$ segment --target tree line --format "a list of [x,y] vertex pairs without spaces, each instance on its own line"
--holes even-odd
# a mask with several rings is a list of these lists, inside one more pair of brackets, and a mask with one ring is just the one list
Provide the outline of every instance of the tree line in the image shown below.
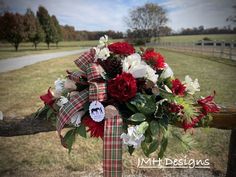
[[27,9],[25,14],[14,13],[7,11],[0,15],[0,41],[6,41],[10,43],[14,46],[15,50],[17,51],[21,42],[32,42],[36,50],[39,42],[46,42],[48,49],[51,43],[55,43],[58,48],[59,41],[91,40],[97,40],[103,35],[107,34],[109,37],[114,39],[123,38],[123,32],[116,32],[111,30],[105,31],[92,31],[94,32],[86,31],[76,31],[73,26],[66,25],[64,26],[60,25],[55,15],[50,15],[47,9],[43,6],[39,6],[36,15],[31,9]]
[[219,27],[208,28],[204,28],[204,26],[198,26],[200,27],[187,28],[183,28],[180,33],[178,33],[176,34],[183,35],[189,35],[206,34],[236,34],[236,27],[232,28],[228,27],[218,28]]
[[65,25],[66,26],[61,26],[61,28],[63,32],[63,39],[66,41],[72,41],[76,40],[80,41],[87,40],[97,40],[102,36],[106,34],[107,35],[111,38],[114,39],[119,39],[123,38],[123,33],[118,31],[109,30],[105,31],[85,31],[87,30],[80,31],[76,31],[74,27],[73,26]]
[[35,15],[34,13],[31,9],[27,9],[25,14],[23,15],[18,13],[6,12],[0,16],[0,39],[6,41],[10,43],[14,46],[16,51],[17,51],[20,43],[24,41],[31,42],[32,42],[36,50],[38,43],[45,41],[49,49],[49,47],[51,43],[56,43],[57,46],[62,39],[62,32],[58,21],[55,15],[50,16],[47,10],[47,9],[42,6],[39,6],[38,10]]

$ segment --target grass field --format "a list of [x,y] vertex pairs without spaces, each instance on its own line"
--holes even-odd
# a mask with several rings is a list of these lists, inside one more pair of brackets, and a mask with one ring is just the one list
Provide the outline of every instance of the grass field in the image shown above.
[[[78,137],[76,145],[70,156],[68,155],[66,150],[60,145],[59,140],[55,132],[50,133],[42,133],[35,135],[4,138],[0,137],[0,173],[3,176],[34,176],[38,177],[65,176],[81,176],[95,173],[96,177],[102,170],[102,144],[101,140],[91,139],[86,140]],[[53,82],[60,76],[65,74],[65,69],[77,69],[72,62],[77,56],[68,56],[70,57],[60,58],[43,62],[17,70],[6,73],[0,74],[0,110],[7,116],[22,116],[27,115],[37,110],[43,104],[39,99],[39,95],[43,94],[49,86],[53,86]],[[173,69],[177,77],[183,79],[185,75],[189,75],[193,78],[198,78],[202,89],[201,96],[212,94],[213,90],[217,91],[216,101],[221,104],[228,105],[236,105],[236,82],[235,78],[236,72],[236,67],[234,66],[205,59],[200,57],[190,56],[183,54],[163,50],[159,51],[166,57],[168,63]],[[216,171],[225,172],[227,164],[227,153],[229,138],[229,130],[208,129],[197,129],[194,134],[193,137],[196,142],[195,148],[187,152],[182,149],[175,139],[170,138],[170,143],[166,152],[167,157],[176,158],[182,157],[186,155],[190,158],[202,159],[209,158],[211,164],[212,170]],[[154,176],[158,173],[162,174],[162,170],[145,170],[137,169],[137,158],[142,152],[138,151],[130,158],[126,151],[124,154],[124,166],[125,174],[136,174],[140,173]]]
[[211,40],[224,41],[232,41],[236,42],[236,34],[209,34],[205,35],[187,35],[173,36],[169,36],[161,37],[161,41],[164,42],[196,42],[200,40],[203,40],[204,37],[207,37],[211,39]]
[[[98,41],[97,40],[93,40],[91,41],[64,41],[59,43],[59,47],[57,49],[55,44],[51,44],[50,46],[50,50],[48,50],[46,44],[44,43],[40,43],[37,50],[35,50],[32,44],[33,43],[21,43],[19,47],[19,51],[15,53],[14,47],[8,43],[0,43],[0,59],[2,59],[21,56],[28,55],[44,53],[56,52],[60,51],[71,50],[75,50],[79,49],[83,47],[89,47],[97,45]],[[216,35],[195,35],[175,36],[169,36],[161,37],[161,41],[166,42],[195,42],[201,40],[205,37],[207,37],[211,39],[212,40],[217,40],[232,41],[232,40],[236,41],[236,35],[234,34],[218,34]],[[114,42],[119,40],[110,40],[110,42]]]
[[[66,41],[60,42],[58,48],[57,48],[55,44],[51,44],[50,47],[50,49],[48,49],[46,43],[40,43],[38,46],[37,50],[35,50],[33,45],[31,44],[33,43],[21,43],[17,52],[16,52],[14,48],[11,44],[7,43],[0,43],[0,59],[4,59],[8,58],[21,56],[28,55],[38,54],[43,53],[49,53],[62,51],[71,50],[75,50],[80,49],[84,47],[88,47],[95,46],[99,43],[98,42],[97,40],[92,40],[90,41]],[[118,41],[116,40],[111,40],[111,42]]]

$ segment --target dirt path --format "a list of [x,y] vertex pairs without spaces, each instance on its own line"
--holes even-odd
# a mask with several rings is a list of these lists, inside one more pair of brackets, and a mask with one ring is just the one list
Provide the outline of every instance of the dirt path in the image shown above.
[[38,62],[47,60],[55,58],[62,57],[70,55],[78,54],[88,49],[81,49],[79,50],[67,51],[52,53],[39,54],[23,56],[19,57],[11,58],[0,60],[0,73],[9,71],[21,68],[25,66],[33,64]]

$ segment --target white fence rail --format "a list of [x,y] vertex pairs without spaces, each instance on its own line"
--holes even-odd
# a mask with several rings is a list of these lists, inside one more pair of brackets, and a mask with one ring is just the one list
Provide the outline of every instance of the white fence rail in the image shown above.
[[171,50],[185,52],[192,53],[196,53],[204,55],[216,57],[220,58],[224,58],[234,60],[236,61],[236,42],[232,41],[233,42],[217,41],[202,41],[198,42],[154,42],[146,44],[146,46],[157,46],[157,47]]

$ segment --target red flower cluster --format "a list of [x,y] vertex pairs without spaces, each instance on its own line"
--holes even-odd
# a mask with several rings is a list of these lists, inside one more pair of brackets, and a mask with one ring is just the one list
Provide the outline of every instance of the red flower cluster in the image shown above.
[[108,81],[108,94],[113,98],[118,101],[123,102],[129,101],[131,98],[135,97],[137,90],[137,86],[135,78],[131,75],[133,74],[123,72],[122,74],[115,76],[117,77],[113,79]]
[[135,53],[135,50],[133,46],[126,42],[118,42],[108,45],[108,47],[109,51],[115,53],[115,54],[128,55]]
[[103,139],[104,133],[104,124],[103,120],[102,122],[96,122],[92,120],[88,115],[86,118],[85,116],[82,120],[82,124],[84,124],[87,128],[88,126],[88,130],[86,131],[90,132],[90,136],[93,137],[99,138],[99,136],[102,140]]
[[198,104],[202,106],[203,112],[203,114],[212,113],[219,112],[220,108],[217,106],[213,100],[215,95],[215,91],[212,97],[211,95],[202,99],[200,99],[198,100]]
[[203,117],[204,119],[204,114],[201,114],[199,115],[192,120],[193,121],[189,123],[185,121],[183,124],[183,127],[185,131],[188,129],[193,128]]
[[154,51],[154,49],[147,49],[144,53],[142,57],[143,57],[144,60],[148,63],[152,64],[156,69],[160,70],[164,69],[166,65],[165,62],[164,58],[161,54]]
[[171,89],[174,95],[184,96],[184,94],[186,87],[183,85],[179,79],[174,79],[176,80],[172,80],[172,89]]
[[55,101],[53,96],[50,90],[50,87],[48,90],[48,93],[44,95],[41,95],[40,98],[44,103],[44,104],[48,105],[52,107],[52,106],[54,102]]

